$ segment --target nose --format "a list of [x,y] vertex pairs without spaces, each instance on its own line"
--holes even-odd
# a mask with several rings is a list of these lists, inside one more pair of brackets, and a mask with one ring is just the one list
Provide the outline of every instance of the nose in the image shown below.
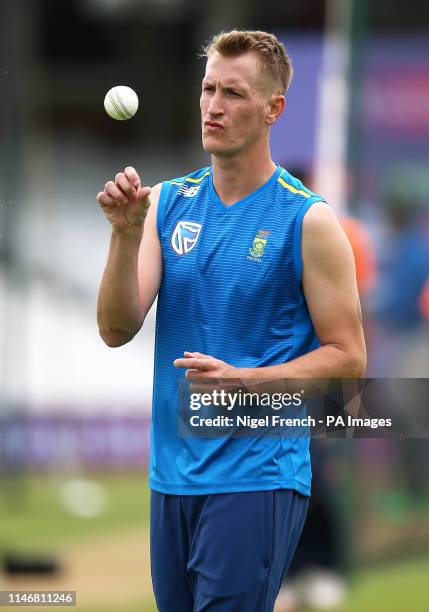
[[211,97],[207,110],[207,114],[211,117],[215,117],[223,114],[224,110],[223,109],[222,97],[218,91],[215,91]]

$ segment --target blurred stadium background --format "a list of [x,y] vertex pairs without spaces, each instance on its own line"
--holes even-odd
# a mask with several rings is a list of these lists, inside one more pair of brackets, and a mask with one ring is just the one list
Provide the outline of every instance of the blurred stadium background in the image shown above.
[[[94,198],[105,182],[126,165],[135,165],[149,185],[208,163],[200,146],[198,97],[205,62],[197,58],[201,44],[220,29],[264,29],[275,32],[285,43],[296,67],[286,114],[273,131],[272,157],[324,195],[340,216],[355,251],[369,354],[368,377],[428,377],[429,365],[429,4],[420,0],[402,2],[358,0],[206,0],[2,0],[0,26],[0,385],[0,589],[76,589],[79,609],[108,612],[154,611],[149,571],[147,462],[152,376],[154,308],[136,340],[114,351],[104,346],[96,330],[95,303],[110,232]],[[423,612],[428,610],[429,540],[428,443],[423,439],[383,440],[334,440],[314,442],[315,491],[308,530],[278,609],[336,609],[345,612]],[[117,83],[132,86],[140,96],[140,112],[129,122],[113,122],[102,109],[105,92]]]

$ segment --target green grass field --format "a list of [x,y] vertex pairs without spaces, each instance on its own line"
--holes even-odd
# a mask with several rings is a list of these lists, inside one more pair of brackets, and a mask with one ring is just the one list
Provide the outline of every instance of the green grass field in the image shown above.
[[[129,474],[125,475],[98,475],[91,477],[104,488],[107,498],[107,505],[104,513],[95,518],[81,518],[68,514],[61,504],[59,493],[61,481],[58,477],[52,478],[32,477],[22,482],[20,486],[11,487],[7,485],[1,487],[0,502],[0,552],[11,549],[24,551],[54,551],[56,546],[79,545],[87,546],[94,542],[127,533],[133,529],[148,529],[149,517],[149,495],[145,474]],[[427,612],[429,608],[429,590],[427,583],[429,572],[429,558],[409,560],[387,566],[358,571],[353,575],[347,605],[341,608],[338,612]],[[77,606],[83,612],[157,612],[149,591],[145,599],[130,597],[127,603],[109,606],[106,602],[95,603],[90,606]],[[106,577],[106,589],[110,587],[114,577]]]
[[0,547],[4,549],[12,546],[16,549],[37,549],[41,547],[50,547],[60,541],[65,542],[69,540],[84,539],[93,535],[107,533],[134,526],[149,525],[149,492],[146,474],[95,475],[88,477],[102,486],[107,496],[106,511],[97,517],[89,519],[74,516],[66,511],[60,500],[61,485],[68,479],[64,477],[36,477],[23,479],[15,485],[2,486],[0,496],[0,520],[4,527],[0,531]]
[[[403,562],[394,566],[375,569],[371,571],[362,571],[355,574],[352,582],[348,600],[346,605],[336,609],[337,612],[427,612],[429,608],[429,589],[427,581],[429,574],[429,559]],[[122,612],[157,612],[156,606],[150,601],[146,601],[124,608]],[[120,612],[115,608],[91,608],[91,612]]]

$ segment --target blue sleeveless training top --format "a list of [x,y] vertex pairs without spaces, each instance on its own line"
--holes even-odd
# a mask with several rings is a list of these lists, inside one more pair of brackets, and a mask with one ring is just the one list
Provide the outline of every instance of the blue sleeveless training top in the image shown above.
[[178,384],[186,372],[174,367],[172,362],[186,351],[196,351],[214,356],[238,367],[256,367],[280,364],[313,350],[319,346],[308,311],[302,288],[301,232],[303,217],[312,204],[323,199],[310,191],[279,165],[271,178],[257,190],[231,206],[225,206],[214,190],[211,167],[207,167],[186,176],[163,183],[158,204],[158,231],[162,249],[163,272],[157,307],[155,346],[155,359],[149,485],[156,491],[174,494],[202,494],[285,488],[295,489],[305,495],[310,495],[311,472],[308,437],[218,438],[178,437]]

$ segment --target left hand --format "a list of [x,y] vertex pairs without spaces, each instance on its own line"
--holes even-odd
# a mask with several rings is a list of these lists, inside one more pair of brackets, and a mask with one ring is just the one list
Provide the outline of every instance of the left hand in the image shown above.
[[185,378],[191,380],[200,378],[205,379],[240,378],[239,369],[221,360],[211,356],[197,352],[192,352],[184,351],[184,358],[178,358],[173,362],[175,367],[180,368],[186,368]]

